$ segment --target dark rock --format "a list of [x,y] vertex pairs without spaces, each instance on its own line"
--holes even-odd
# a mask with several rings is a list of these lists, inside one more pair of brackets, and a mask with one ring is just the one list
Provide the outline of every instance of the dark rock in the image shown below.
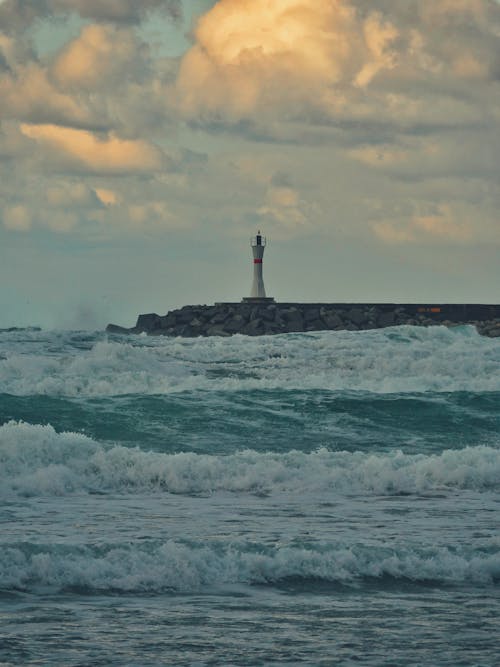
[[224,312],[225,313],[219,312],[221,313],[217,313],[211,317],[209,321],[213,325],[217,325],[222,324],[229,318],[229,314]]
[[222,325],[213,325],[208,327],[207,331],[207,335],[210,336],[217,336],[226,337],[232,335],[226,331],[225,330]]
[[107,328],[107,332],[120,334],[145,332],[151,335],[186,336],[226,336],[241,333],[248,335],[257,335],[292,332],[331,330],[357,330],[407,324],[422,326],[442,325],[451,326],[468,323],[475,325],[482,335],[500,338],[500,306],[466,305],[448,305],[433,306],[390,304],[286,304],[257,302],[253,303],[222,303],[211,306],[195,305],[174,310],[161,317],[155,313],[139,315],[135,328],[129,329],[111,324]]
[[368,320],[368,316],[366,312],[359,308],[353,308],[347,312],[347,319],[354,324],[358,326],[364,323]]
[[244,319],[241,315],[236,315],[228,320],[222,325],[225,332],[232,334],[239,333],[245,325],[246,323]]
[[305,326],[310,325],[313,321],[318,321],[320,316],[319,309],[317,308],[307,308],[304,313],[304,322]]
[[326,326],[322,320],[318,318],[307,323],[305,323],[305,327],[307,331],[322,331],[326,329]]
[[157,314],[153,313],[151,314],[147,314],[139,315],[136,323],[135,330],[140,331],[148,332],[157,329],[161,329],[161,318]]
[[106,332],[110,333],[119,334],[127,334],[131,333],[131,330],[117,325],[112,324],[108,324],[106,328]]
[[382,328],[387,327],[394,325],[395,321],[395,315],[393,311],[382,312],[378,317],[377,322],[378,327]]
[[267,322],[274,322],[276,318],[276,306],[274,305],[270,305],[265,308],[260,310],[259,315],[261,319]]
[[282,312],[282,317],[286,324],[286,330],[289,332],[300,332],[304,330],[304,320],[302,312],[296,307],[292,307]]
[[321,310],[324,311],[320,313],[323,321],[328,329],[334,330],[343,326],[343,321],[337,313],[333,311],[327,311],[324,309]]
[[257,335],[261,335],[264,331],[264,324],[262,320],[258,318],[254,318],[256,319],[251,319],[249,323],[244,326],[241,332],[246,335],[254,336]]

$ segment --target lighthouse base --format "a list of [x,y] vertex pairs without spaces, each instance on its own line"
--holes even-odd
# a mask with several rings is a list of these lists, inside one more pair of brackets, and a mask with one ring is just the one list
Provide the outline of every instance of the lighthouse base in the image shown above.
[[241,302],[248,303],[252,303],[256,304],[263,303],[274,303],[274,298],[270,297],[244,297]]

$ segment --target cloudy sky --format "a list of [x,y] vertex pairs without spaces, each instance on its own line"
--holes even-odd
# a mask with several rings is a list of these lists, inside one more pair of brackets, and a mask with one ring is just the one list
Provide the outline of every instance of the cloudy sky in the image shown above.
[[139,312],[161,312],[186,304],[239,299],[249,293],[251,278],[249,238],[259,228],[269,237],[264,274],[269,295],[287,301],[407,301],[500,302],[500,3],[491,0],[140,0],[0,0],[0,326],[22,325],[103,327],[109,321],[131,326]]

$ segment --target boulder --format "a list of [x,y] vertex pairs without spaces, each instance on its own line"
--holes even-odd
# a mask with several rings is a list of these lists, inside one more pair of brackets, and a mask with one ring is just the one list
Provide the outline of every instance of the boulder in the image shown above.
[[225,322],[229,317],[229,312],[225,310],[218,310],[211,316],[210,321],[213,324],[221,324]]
[[155,313],[145,314],[139,315],[135,328],[137,331],[141,331],[148,332],[161,328],[161,320],[160,316]]
[[241,315],[234,315],[231,319],[227,320],[222,326],[225,332],[232,334],[241,333],[242,330],[246,323],[244,319]]
[[220,325],[211,325],[213,326],[209,326],[207,330],[206,335],[211,336],[215,336],[226,337],[231,335],[230,333],[226,332],[224,328]]
[[142,314],[138,317],[136,326],[129,329],[111,323],[106,329],[109,333],[124,334],[145,332],[152,335],[185,336],[226,336],[241,333],[252,335],[325,330],[355,330],[406,324],[425,326],[440,324],[451,326],[468,323],[476,326],[480,334],[494,338],[500,338],[500,306],[492,306],[478,311],[479,306],[460,306],[451,311],[451,306],[440,306],[439,316],[435,316],[431,309],[426,307],[424,312],[418,312],[417,306],[366,304],[352,305],[324,304],[283,304],[255,302],[247,303],[186,306],[172,311],[163,316],[154,313]]
[[304,323],[306,327],[308,325],[315,321],[318,321],[320,317],[320,313],[318,308],[307,308],[304,313]]
[[325,311],[322,309],[324,311],[321,315],[323,321],[328,329],[334,330],[343,327],[343,322],[339,315],[334,311]]
[[274,322],[276,318],[276,305],[272,304],[260,310],[259,315],[262,320],[269,322]]
[[106,332],[114,334],[127,334],[131,333],[131,329],[126,328],[116,325],[112,324],[108,324],[106,328]]
[[250,320],[243,328],[241,332],[243,334],[251,336],[262,335],[264,332],[264,324],[262,320],[258,318]]
[[500,327],[496,327],[498,328],[489,329],[487,330],[485,335],[489,337],[494,338],[500,337]]
[[393,311],[382,312],[378,317],[377,322],[378,327],[382,328],[387,327],[394,325],[395,321],[395,315]]
[[286,324],[285,327],[286,331],[293,332],[299,332],[304,330],[304,321],[302,313],[297,307],[292,307],[285,310],[281,313],[282,317]]
[[368,316],[367,312],[359,308],[353,308],[348,311],[346,315],[348,320],[354,324],[359,327],[359,325],[363,324],[368,321]]

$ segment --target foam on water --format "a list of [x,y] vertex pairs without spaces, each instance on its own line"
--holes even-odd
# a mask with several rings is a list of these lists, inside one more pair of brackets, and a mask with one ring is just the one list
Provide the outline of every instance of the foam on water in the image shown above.
[[0,557],[0,580],[4,589],[31,589],[47,585],[61,590],[73,587],[98,590],[139,591],[171,591],[192,592],[210,586],[233,584],[266,584],[283,582],[287,580],[317,580],[347,584],[368,578],[389,578],[423,582],[430,581],[450,584],[468,582],[487,584],[498,581],[500,574],[500,552],[476,551],[440,547],[404,546],[392,548],[361,545],[324,544],[301,546],[272,546],[241,542],[189,543],[170,540],[162,544],[86,547],[49,547],[24,543],[5,547]]
[[404,326],[388,329],[358,332],[324,332],[309,334],[292,334],[252,338],[247,337],[182,339],[131,337],[125,343],[122,339],[98,340],[84,349],[62,333],[44,334],[43,352],[32,353],[32,339],[26,342],[0,337],[0,392],[18,395],[85,396],[90,397],[131,394],[160,394],[198,390],[239,391],[253,389],[311,389],[371,391],[377,393],[475,391],[500,391],[500,341],[479,336],[474,328],[465,326],[452,329],[441,327],[424,328]]
[[77,492],[107,492],[130,493],[147,490],[155,490],[179,494],[196,494],[220,491],[259,493],[292,490],[298,493],[315,490],[345,493],[395,494],[424,492],[434,489],[463,489],[486,490],[498,487],[500,480],[500,448],[485,446],[469,447],[459,450],[447,450],[435,455],[409,455],[398,451],[387,454],[371,454],[363,452],[332,452],[324,448],[311,453],[292,451],[285,453],[264,453],[245,451],[223,456],[188,453],[170,454],[151,452],[121,446],[105,447],[82,434],[72,433],[56,433],[52,426],[32,425],[20,422],[10,422],[0,427],[0,491],[5,494],[14,493],[25,495],[61,495]]

